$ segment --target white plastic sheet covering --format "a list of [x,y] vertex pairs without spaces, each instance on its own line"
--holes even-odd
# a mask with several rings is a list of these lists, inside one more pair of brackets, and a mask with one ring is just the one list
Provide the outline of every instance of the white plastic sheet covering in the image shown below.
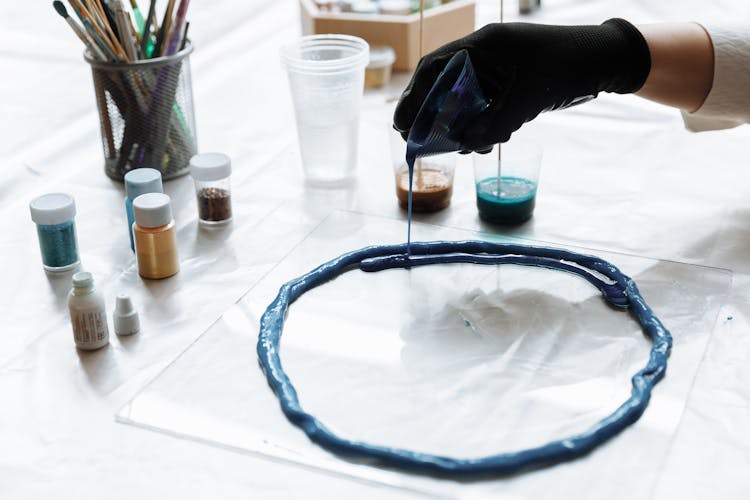
[[[598,291],[581,278],[556,271],[508,265],[480,266],[451,264],[373,273],[353,270],[304,295],[290,307],[281,343],[282,362],[298,392],[302,406],[344,438],[423,452],[469,458],[532,447],[582,431],[613,411],[630,395],[630,377],[646,363],[650,343],[631,316],[608,307]],[[729,271],[617,254],[600,254],[638,282],[647,301],[674,335],[675,343],[667,378],[659,386],[644,417],[622,435],[585,458],[553,468],[495,482],[482,480],[457,486],[453,481],[426,479],[351,463],[322,452],[284,418],[255,360],[260,317],[281,284],[350,249],[403,240],[404,222],[335,211],[171,366],[118,414],[123,421],[236,449],[267,455],[336,473],[434,495],[469,497],[476,494],[510,494],[518,498],[610,498],[626,486],[635,497],[645,497],[653,490],[675,434],[692,382],[731,282]],[[414,226],[414,238],[460,240],[484,235],[427,225]]]
[[[366,483],[343,478],[379,470],[357,468],[308,446],[305,438],[285,421],[268,391],[251,391],[257,371],[249,324],[282,282],[319,261],[353,248],[345,241],[315,230],[316,240],[304,239],[336,209],[399,221],[393,233],[360,228],[358,245],[373,236],[404,240],[404,215],[396,203],[387,141],[393,102],[409,78],[399,74],[387,89],[366,93],[362,113],[357,186],[339,190],[314,190],[303,186],[295,141],[294,116],[279,55],[280,46],[299,34],[297,1],[219,0],[191,3],[192,67],[199,149],[224,151],[233,158],[234,223],[220,232],[200,230],[189,178],[166,182],[177,221],[182,270],[174,279],[149,284],[138,277],[126,233],[122,186],[105,178],[90,71],[81,58],[81,44],[47,2],[4,2],[0,47],[0,249],[3,260],[0,339],[0,498],[117,499],[148,498],[411,498],[416,490],[435,493],[435,483],[381,473]],[[542,115],[521,131],[545,146],[537,208],[532,221],[513,230],[483,225],[476,217],[470,160],[460,157],[451,209],[418,220],[446,228],[516,236],[566,247],[583,247],[612,260],[637,277],[646,270],[636,260],[655,264],[640,280],[650,302],[665,319],[698,316],[658,301],[679,282],[710,283],[726,273],[696,266],[731,270],[733,282],[714,324],[696,332],[693,347],[676,344],[667,378],[656,388],[652,405],[636,426],[582,462],[488,486],[493,496],[553,494],[560,484],[569,488],[557,497],[585,498],[590,489],[616,490],[592,474],[576,484],[569,479],[638,440],[638,455],[620,452],[606,477],[620,486],[609,499],[746,499],[750,486],[750,234],[750,128],[695,134],[685,131],[678,112],[633,97],[605,95],[581,107]],[[273,442],[318,467],[307,468],[246,454],[115,423],[113,415],[145,388],[144,396],[184,370],[182,359],[195,360],[191,383],[223,366],[247,370],[246,390],[251,397],[267,397]],[[62,189],[77,197],[80,253],[112,309],[116,293],[128,292],[141,313],[142,331],[132,338],[113,338],[109,347],[91,354],[74,350],[65,302],[70,276],[52,280],[43,273],[27,203],[34,195]],[[551,23],[598,23],[616,15],[638,22],[698,20],[732,23],[750,20],[750,4],[744,0],[687,1],[544,0],[542,10],[527,20]],[[226,342],[241,342],[248,350],[228,360],[202,351],[242,295],[252,299],[265,275],[269,293],[243,310],[241,328],[228,332]],[[449,422],[472,421],[486,430],[491,426],[460,406],[446,409],[454,419],[432,432],[407,436],[414,445],[457,447],[456,453],[473,453],[448,440]],[[580,389],[603,396],[579,401],[592,405],[591,416],[628,386],[607,378],[629,373],[619,366],[596,372],[602,385]],[[324,416],[341,431],[387,441],[410,427],[369,425],[354,430],[345,413]],[[466,273],[480,273],[484,301],[511,309],[519,295],[492,295],[494,283],[510,286],[509,279],[494,279],[489,268],[468,268]],[[304,345],[290,344],[285,359],[291,370],[308,370],[316,360],[324,366],[320,376],[335,374],[334,357],[299,357]],[[389,405],[371,417],[394,421],[416,403],[442,408],[429,392],[417,392],[425,400]],[[191,396],[189,384],[164,396],[183,417],[216,421],[216,412],[186,414],[181,405]],[[435,356],[442,345],[427,338],[397,337],[387,348],[401,359],[401,345],[421,345]],[[482,486],[439,481],[437,488],[446,496],[482,496]],[[479,0],[478,25],[497,19],[498,1]],[[284,259],[302,239],[315,247],[305,262]],[[485,356],[503,340],[475,340],[465,347]],[[598,346],[586,343],[584,352],[556,352],[555,362],[573,361]],[[433,310],[414,307],[404,294],[403,312],[419,320]],[[641,460],[659,462],[661,467],[640,484]],[[570,316],[571,321],[598,321],[593,300],[580,306],[592,314]],[[575,424],[582,407],[559,407],[564,422]],[[541,408],[555,409],[542,390],[526,395]],[[344,380],[334,387],[364,403],[370,402]],[[334,285],[305,298],[309,305],[341,290]],[[469,288],[455,288],[454,305],[465,307]],[[606,325],[627,327],[617,313],[606,311]],[[495,368],[504,358],[487,355],[477,367]],[[676,428],[655,427],[650,419],[672,422],[664,415],[674,415]],[[507,20],[518,20],[514,0],[506,1]],[[405,350],[415,367],[430,372],[419,356]],[[385,273],[361,280],[374,286],[391,277]],[[223,420],[230,437],[236,437],[242,414],[232,425]],[[321,465],[346,468],[337,475],[319,473]],[[315,397],[315,388],[300,385],[304,398]],[[708,341],[703,360],[698,363],[699,341]],[[499,393],[508,381],[500,376],[492,379]],[[566,280],[560,273],[544,272],[543,279]],[[403,282],[390,293],[406,294],[411,288]],[[641,338],[623,330],[618,342]],[[295,382],[304,384],[307,371],[295,371]],[[563,378],[552,378],[549,388],[564,385]],[[498,402],[522,394],[498,393]],[[178,359],[221,316],[222,320]],[[465,373],[457,363],[445,373]],[[353,274],[340,282],[361,284]],[[297,337],[291,323],[285,341]],[[175,370],[156,378],[173,361]],[[479,444],[500,451],[507,445]],[[447,271],[461,280],[458,266]],[[450,395],[450,382],[437,393]],[[448,293],[443,285],[430,293]],[[231,442],[215,434],[211,441]],[[259,410],[247,405],[246,416]],[[536,288],[528,299],[541,298]],[[501,277],[515,272],[503,267]],[[206,402],[199,391],[195,403]],[[551,419],[528,424],[549,425]]]

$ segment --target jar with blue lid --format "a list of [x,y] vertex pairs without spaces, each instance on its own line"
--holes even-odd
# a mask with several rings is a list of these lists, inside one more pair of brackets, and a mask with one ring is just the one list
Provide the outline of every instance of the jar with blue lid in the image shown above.
[[74,269],[79,263],[79,257],[77,239],[74,219],[76,214],[75,200],[71,195],[64,193],[50,193],[38,197],[32,200],[29,205],[32,221],[36,224],[39,243],[44,269],[49,272],[64,272]]
[[131,250],[135,251],[133,231],[134,216],[133,205],[133,200],[142,194],[163,192],[162,175],[158,170],[150,168],[140,168],[130,171],[124,175],[125,189],[125,203],[126,213]]

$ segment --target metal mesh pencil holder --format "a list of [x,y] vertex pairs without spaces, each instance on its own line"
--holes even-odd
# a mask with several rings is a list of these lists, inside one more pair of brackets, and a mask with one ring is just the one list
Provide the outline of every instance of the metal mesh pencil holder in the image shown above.
[[127,172],[136,168],[147,167],[161,171],[163,179],[171,179],[188,173],[190,158],[197,153],[197,146],[189,56],[192,52],[192,46],[189,42],[184,49],[172,56],[137,61],[130,63],[114,63],[95,60],[89,52],[85,52],[85,59],[91,67],[101,129],[106,175],[121,182]]

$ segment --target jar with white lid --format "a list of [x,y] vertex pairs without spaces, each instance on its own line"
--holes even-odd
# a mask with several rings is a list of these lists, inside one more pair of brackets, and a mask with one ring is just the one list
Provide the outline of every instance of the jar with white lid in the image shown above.
[[161,279],[169,277],[179,272],[179,264],[176,231],[169,196],[162,193],[146,193],[135,198],[133,205],[135,222],[133,226],[133,231],[137,261],[139,273],[143,278],[152,279]]
[[192,157],[190,161],[190,174],[194,181],[198,209],[199,223],[209,226],[227,224],[232,218],[231,189],[230,179],[232,170],[231,159],[223,153],[202,153]]
[[133,206],[133,200],[143,194],[154,192],[159,193],[163,193],[162,176],[160,171],[150,168],[140,168],[127,172],[124,177],[125,187],[125,203],[126,213],[131,250],[135,250],[132,228],[134,223]]
[[75,222],[76,208],[74,199],[71,195],[64,193],[50,193],[38,197],[32,200],[29,205],[32,221],[37,225],[37,232],[44,270],[52,273],[69,271],[75,268],[79,263],[79,257]]

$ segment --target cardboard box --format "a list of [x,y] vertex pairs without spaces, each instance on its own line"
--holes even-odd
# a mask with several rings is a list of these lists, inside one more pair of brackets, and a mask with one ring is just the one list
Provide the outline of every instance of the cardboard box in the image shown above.
[[[371,46],[382,45],[392,46],[396,54],[396,59],[393,70],[413,70],[419,62],[419,13],[404,15],[395,15],[339,13],[320,11],[313,0],[299,0],[303,34],[347,34],[364,38]],[[475,26],[475,0],[452,0],[441,5],[424,11],[424,52],[429,52],[446,43],[471,33]]]

